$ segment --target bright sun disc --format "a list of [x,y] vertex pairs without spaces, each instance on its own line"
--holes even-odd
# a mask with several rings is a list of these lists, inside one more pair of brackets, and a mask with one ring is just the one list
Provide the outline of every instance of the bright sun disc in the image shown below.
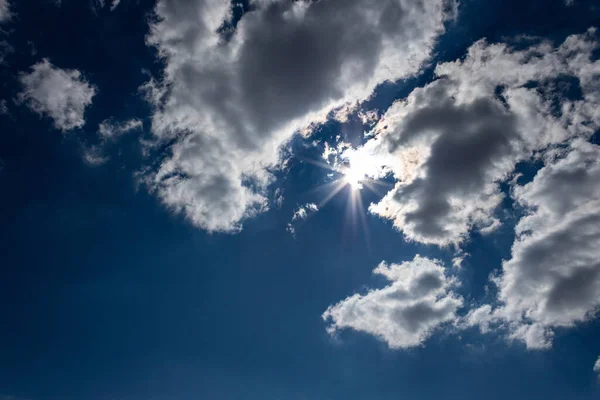
[[344,174],[344,181],[354,190],[358,190],[362,189],[363,185],[362,186],[362,181],[365,177],[365,175],[351,168],[349,168]]

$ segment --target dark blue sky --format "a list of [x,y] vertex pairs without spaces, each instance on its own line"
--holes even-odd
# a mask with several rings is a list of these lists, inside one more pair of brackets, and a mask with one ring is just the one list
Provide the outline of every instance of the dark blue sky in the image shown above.
[[[0,398],[22,400],[83,399],[147,400],[178,399],[508,399],[600,399],[600,387],[592,368],[600,353],[599,319],[556,331],[552,350],[528,351],[520,341],[508,342],[499,334],[482,335],[474,328],[454,334],[441,330],[420,347],[395,351],[368,334],[347,330],[331,338],[321,317],[326,308],[354,293],[386,285],[370,272],[380,261],[402,262],[419,254],[451,262],[453,250],[404,241],[389,221],[368,213],[365,206],[379,198],[366,190],[362,190],[367,229],[352,223],[348,211],[349,187],[307,219],[297,224],[295,238],[285,228],[297,206],[311,202],[318,203],[328,194],[315,188],[326,182],[329,171],[305,161],[319,159],[324,145],[341,133],[354,144],[360,144],[363,126],[330,122],[319,128],[310,139],[295,137],[290,144],[291,160],[270,189],[283,188],[284,204],[245,222],[241,234],[208,233],[167,209],[134,178],[148,163],[140,154],[139,138],[149,138],[151,109],[137,89],[149,78],[142,69],[159,76],[163,65],[144,42],[155,1],[125,0],[113,11],[94,7],[92,1],[63,0],[59,7],[49,0],[12,0],[13,18],[3,25],[4,37],[14,49],[0,66],[0,98],[7,100],[8,114],[0,115],[0,256]],[[499,1],[462,0],[457,21],[447,23],[447,31],[435,46],[435,63],[460,58],[474,41],[486,36],[492,43],[522,34],[541,36],[560,43],[569,35],[600,24],[600,10],[595,1],[576,0],[569,8],[561,1]],[[40,117],[15,100],[21,88],[17,75],[45,57],[61,68],[79,69],[99,90],[86,114],[86,125],[65,134],[53,128],[49,117]],[[462,284],[458,290],[467,304],[484,302],[493,295],[485,291],[490,273],[501,268],[501,260],[509,257],[519,211],[504,203],[510,214],[501,228],[486,237],[474,232],[463,248],[470,255],[457,275]],[[117,120],[141,118],[145,129],[108,145],[109,162],[92,167],[81,160],[85,147],[99,143],[95,127],[109,116]],[[379,87],[368,106],[384,111],[393,101],[432,80],[432,68],[426,68],[419,77]],[[521,164],[528,180],[540,166]]]

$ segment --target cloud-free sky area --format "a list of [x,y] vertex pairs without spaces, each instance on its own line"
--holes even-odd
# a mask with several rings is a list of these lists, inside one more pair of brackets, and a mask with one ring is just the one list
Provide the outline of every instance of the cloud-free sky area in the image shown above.
[[586,0],[0,0],[0,400],[255,400],[600,399],[600,112],[600,2]]

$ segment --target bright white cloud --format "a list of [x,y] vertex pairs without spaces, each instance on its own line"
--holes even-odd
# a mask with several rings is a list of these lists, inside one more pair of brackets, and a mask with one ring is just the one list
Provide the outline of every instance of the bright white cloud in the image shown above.
[[98,132],[101,138],[107,140],[113,140],[124,134],[134,130],[141,129],[143,128],[143,124],[141,120],[137,119],[132,119],[122,122],[116,122],[111,119],[107,119],[100,123],[98,128]]
[[85,123],[84,114],[86,107],[92,104],[92,99],[96,92],[95,86],[90,85],[78,70],[60,69],[51,64],[47,58],[32,66],[29,73],[21,72],[19,78],[24,90],[18,96],[19,102],[25,102],[31,110],[41,115],[46,115],[52,119],[55,127],[63,132],[82,127]]
[[245,13],[235,28],[231,24],[231,2],[223,0],[160,0],[156,6],[157,22],[152,24],[148,43],[157,47],[166,64],[163,81],[151,80],[145,87],[149,100],[155,107],[151,128],[157,140],[176,140],[169,157],[149,180],[155,192],[166,205],[186,215],[195,225],[210,231],[238,231],[242,220],[266,209],[268,204],[264,188],[273,180],[269,169],[279,161],[279,148],[296,132],[324,119],[330,110],[368,98],[378,83],[414,74],[429,57],[436,39],[444,30],[444,20],[455,10],[450,0],[413,1],[405,0],[348,0],[342,3],[330,0],[313,1],[253,0],[251,11]]
[[599,374],[599,378],[600,376],[600,357],[599,357],[594,366],[593,370]]
[[312,203],[308,203],[303,206],[297,207],[299,208],[295,211],[293,216],[292,221],[298,220],[302,220],[307,218],[309,212],[316,212],[318,211],[318,207],[316,204]]
[[[594,29],[585,34],[572,36],[556,49],[551,43],[541,42],[523,50],[515,50],[506,44],[489,44],[481,40],[472,46],[464,60],[440,64],[436,69],[438,79],[422,88],[415,89],[406,99],[398,101],[385,113],[373,131],[373,138],[358,150],[350,149],[350,153],[372,161],[365,174],[376,178],[391,173],[397,178],[397,185],[377,204],[370,205],[371,212],[391,220],[407,239],[424,243],[440,245],[460,244],[474,227],[485,235],[500,225],[494,214],[503,197],[498,184],[510,176],[517,162],[528,159],[536,152],[574,137],[589,137],[600,125],[600,85],[595,77],[600,71],[600,62],[591,62],[591,53],[597,46]],[[572,77],[579,82],[583,98],[569,100],[563,92],[566,84],[559,81],[565,77]]]
[[456,312],[463,304],[463,299],[451,291],[455,283],[453,279],[447,276],[443,267],[438,261],[416,256],[412,261],[396,264],[381,263],[373,272],[386,278],[391,284],[381,289],[370,290],[366,295],[355,294],[328,308],[322,318],[329,322],[328,331],[331,335],[340,330],[348,328],[374,335],[387,343],[390,348],[408,348],[421,345],[443,324],[456,319]]

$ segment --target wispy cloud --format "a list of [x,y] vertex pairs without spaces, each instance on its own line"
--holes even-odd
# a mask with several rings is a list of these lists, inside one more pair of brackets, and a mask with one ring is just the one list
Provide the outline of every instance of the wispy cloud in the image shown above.
[[317,205],[313,203],[307,203],[306,205],[300,206],[294,211],[291,222],[288,223],[286,229],[288,232],[294,236],[296,235],[296,231],[295,224],[299,221],[307,219],[310,214],[320,211]]

